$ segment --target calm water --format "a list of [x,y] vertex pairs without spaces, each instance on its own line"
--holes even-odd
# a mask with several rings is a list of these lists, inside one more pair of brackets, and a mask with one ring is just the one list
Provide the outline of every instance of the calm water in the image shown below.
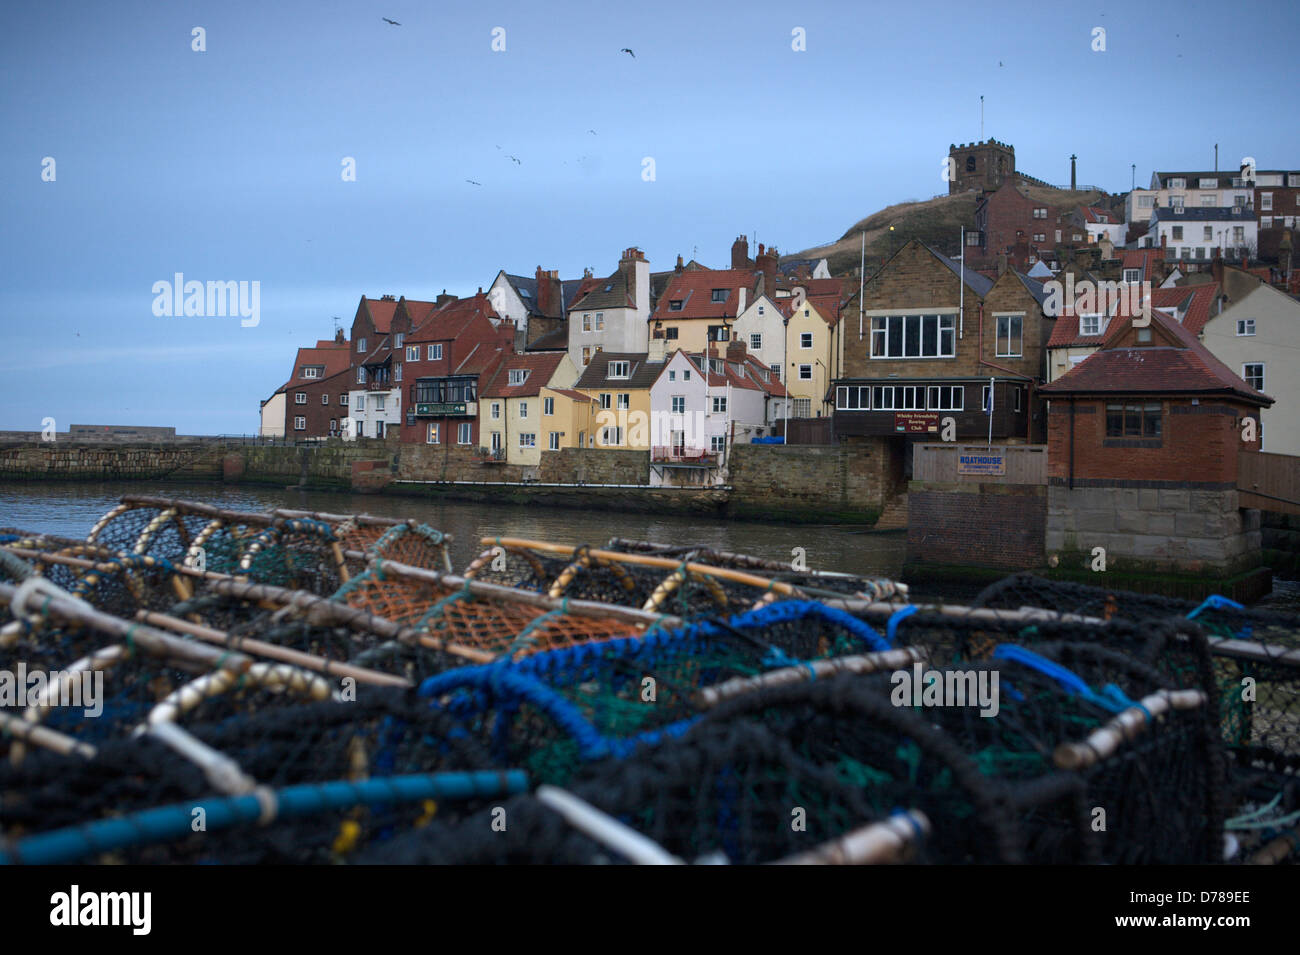
[[791,561],[793,547],[803,547],[809,568],[895,577],[904,563],[904,536],[895,532],[878,534],[838,525],[783,525],[661,515],[570,510],[512,505],[430,502],[422,499],[225,486],[220,484],[35,482],[30,483],[0,483],[0,526],[83,538],[97,519],[114,506],[123,494],[144,494],[198,501],[233,510],[266,510],[278,507],[337,513],[361,513],[418,520],[453,535],[452,554],[454,568],[461,570],[483,549],[478,540],[484,536],[513,536],[571,544],[604,545],[612,535],[677,545],[689,543],[776,560]]

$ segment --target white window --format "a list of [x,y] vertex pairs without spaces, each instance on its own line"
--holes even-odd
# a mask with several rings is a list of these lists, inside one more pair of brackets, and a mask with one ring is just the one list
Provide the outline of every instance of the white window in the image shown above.
[[[762,334],[751,334],[750,336],[749,345],[751,350],[761,350],[762,346]],[[761,306],[760,308],[760,314],[761,312]]]
[[1057,229],[1055,232],[1055,241],[1058,245],[1062,240],[1062,230]]
[[322,401],[322,405],[329,405],[329,397],[327,393],[321,394]]
[[402,348],[404,343],[404,333],[395,333],[393,346],[396,350]]
[[770,371],[776,381],[781,381],[781,376],[782,366],[778,363],[774,363],[769,366]]
[[1255,319],[1251,318],[1249,319],[1239,319],[1237,322],[1237,329],[1236,334],[1239,336],[1252,336],[1256,335]]
[[366,352],[367,348],[367,339],[363,337],[357,340],[357,351],[361,353]]
[[801,364],[798,366],[799,380],[812,380],[812,364]]
[[304,366],[302,372],[302,378],[318,378],[320,370],[318,366]]
[[556,451],[560,450],[560,432],[553,430],[547,438],[546,447],[548,451]]
[[997,326],[996,353],[998,357],[1020,357],[1023,352],[1023,315],[1002,315],[996,317]]
[[339,404],[344,407],[347,407],[349,403],[349,396],[346,392],[339,395]]
[[1101,334],[1101,316],[1098,312],[1097,314],[1082,314],[1080,317],[1080,334],[1092,336]]
[[1273,194],[1270,192],[1261,192],[1260,195],[1261,202],[1260,211],[1272,211],[1273,205]]
[[1264,389],[1264,363],[1248,363],[1243,365],[1243,378],[1247,384],[1256,390],[1262,392]]
[[617,397],[617,409],[630,409],[630,393],[620,393]]
[[1185,178],[1169,178],[1166,184],[1168,189],[1181,189],[1186,188],[1186,182]]
[[895,386],[872,386],[871,405],[874,410],[913,411],[925,410],[925,386],[905,386],[897,385]]
[[521,419],[528,419],[528,404],[526,400],[520,400],[518,403],[518,417]]
[[721,435],[711,436],[711,451],[715,453],[720,453],[725,451],[725,436]]
[[395,381],[402,381],[402,363],[394,363],[393,380]]
[[419,354],[420,350],[418,345],[406,346],[406,361],[419,361]]
[[555,399],[552,397],[545,397],[543,400],[543,416],[554,416],[554,405]]
[[671,414],[685,414],[685,395],[673,395],[671,398]]
[[1233,228],[1233,238],[1235,242],[1239,244],[1244,242],[1244,226],[1237,226]]
[[592,332],[592,321],[590,313],[584,313],[582,317],[582,332]]
[[364,411],[365,407],[365,395],[359,395],[354,410]]
[[623,429],[619,426],[604,427],[601,432],[600,441],[600,446],[619,446],[623,444]]
[[472,422],[462,422],[458,424],[458,444],[463,445],[468,445],[472,443]]
[[725,396],[714,396],[712,399],[712,409],[713,413],[718,414],[725,413],[727,409],[727,400]]
[[295,394],[295,404],[307,404],[307,397],[306,393],[299,392]]
[[929,386],[927,390],[927,404],[928,410],[942,410],[963,411],[965,386],[957,386]]
[[603,312],[598,312],[595,316],[595,329],[598,331],[603,330]]
[[811,349],[813,346],[813,334],[810,332],[806,332],[800,334],[800,349]]
[[440,344],[431,344],[427,346],[427,360],[441,360],[443,356],[443,345],[439,343]]
[[516,386],[524,384],[529,375],[529,369],[510,369],[508,372],[508,384],[511,386]]
[[599,393],[599,406],[602,410],[611,408],[612,404],[612,397],[610,393]]
[[440,441],[440,425],[437,423],[429,423],[427,427],[427,434],[426,443],[431,444],[438,444]]
[[990,413],[991,386],[986,385],[981,388],[981,410],[986,413]]
[[872,318],[871,358],[915,358],[954,357],[956,316],[952,314],[935,315],[879,316]]
[[536,437],[535,433],[519,433],[519,448],[536,448]]
[[1156,197],[1152,195],[1141,195],[1138,199],[1139,208],[1154,208]]
[[676,370],[670,370],[668,374],[668,381],[676,381]]
[[386,396],[382,394],[376,394],[374,397],[374,407],[376,411],[385,411],[385,402]]
[[805,398],[797,398],[793,400],[793,416],[804,418],[811,416],[811,399]]
[[364,367],[357,367],[356,382],[359,384],[365,384],[366,380],[366,373]]
[[499,421],[501,414],[500,402],[492,402],[490,406],[490,418]]
[[841,386],[836,388],[836,410],[868,410],[870,406],[869,399],[871,389],[867,386]]
[[629,377],[629,361],[612,361],[608,363],[607,377],[611,379],[625,379]]
[[691,370],[683,370],[683,380],[691,380]]
[[491,432],[491,449],[494,451],[499,451],[502,447],[502,441],[501,432]]
[[1142,271],[1139,267],[1132,269],[1123,269],[1123,282],[1133,284],[1137,283],[1141,281]]
[[306,430],[306,419],[302,416],[298,416],[294,418],[295,426],[295,430]]

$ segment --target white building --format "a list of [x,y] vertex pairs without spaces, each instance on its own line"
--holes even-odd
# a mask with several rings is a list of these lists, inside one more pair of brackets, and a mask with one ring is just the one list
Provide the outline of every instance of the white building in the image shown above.
[[569,355],[579,372],[589,364],[593,355],[600,350],[613,353],[644,353],[648,351],[650,304],[650,273],[648,261],[639,249],[629,247],[623,254],[617,271],[605,279],[587,283],[589,287],[568,309],[568,333]]
[[1253,210],[1248,207],[1205,207],[1176,205],[1157,208],[1152,216],[1149,237],[1153,246],[1165,245],[1165,261],[1172,266],[1175,262],[1208,265],[1217,251],[1226,259],[1241,259],[1245,254],[1253,255],[1258,246],[1258,223]]

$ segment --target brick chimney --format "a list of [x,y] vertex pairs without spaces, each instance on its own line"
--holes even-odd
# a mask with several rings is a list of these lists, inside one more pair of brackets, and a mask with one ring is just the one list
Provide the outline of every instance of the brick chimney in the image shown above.
[[345,344],[346,342],[344,330],[341,327],[336,330],[334,338],[335,343],[341,344]]
[[758,245],[758,254],[755,260],[755,268],[763,274],[763,293],[775,297],[776,283],[777,257],[775,248],[767,251],[762,243]]
[[683,272],[684,268],[683,258],[681,254],[678,254],[674,271],[679,274]]
[[650,314],[650,275],[648,262],[643,252],[635,247],[629,247],[624,252],[619,264],[620,271],[624,273],[628,291],[637,309],[636,319],[642,329]]
[[[731,254],[731,269],[744,269],[750,266],[748,251],[748,243],[746,235],[740,235],[733,243]],[[760,245],[759,249],[761,254],[762,246]]]
[[447,304],[458,300],[458,296],[450,294],[449,295],[445,289],[435,298],[435,306],[440,308]]
[[549,309],[551,298],[551,283],[549,273],[543,271],[539,264],[535,272],[536,296],[537,309],[540,314],[545,315],[549,314]]
[[1214,253],[1211,264],[1211,272],[1215,283],[1222,284],[1223,280],[1223,271],[1224,265],[1220,249],[1216,247]]
[[745,362],[747,354],[747,346],[743,339],[739,338],[731,339],[727,344],[726,353],[726,360],[730,362]]

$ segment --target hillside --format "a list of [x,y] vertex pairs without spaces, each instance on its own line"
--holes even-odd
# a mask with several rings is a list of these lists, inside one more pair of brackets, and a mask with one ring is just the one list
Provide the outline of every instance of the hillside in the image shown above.
[[[976,193],[967,192],[949,196],[941,196],[925,201],[910,201],[892,205],[856,222],[835,242],[781,257],[793,259],[826,257],[832,275],[851,273],[859,266],[862,236],[865,231],[868,272],[909,239],[917,238],[947,255],[957,256],[961,229],[973,227],[976,204]],[[1096,191],[1064,191],[1026,184],[1022,187],[1026,195],[1040,201],[1060,206],[1100,204],[1106,195]]]

